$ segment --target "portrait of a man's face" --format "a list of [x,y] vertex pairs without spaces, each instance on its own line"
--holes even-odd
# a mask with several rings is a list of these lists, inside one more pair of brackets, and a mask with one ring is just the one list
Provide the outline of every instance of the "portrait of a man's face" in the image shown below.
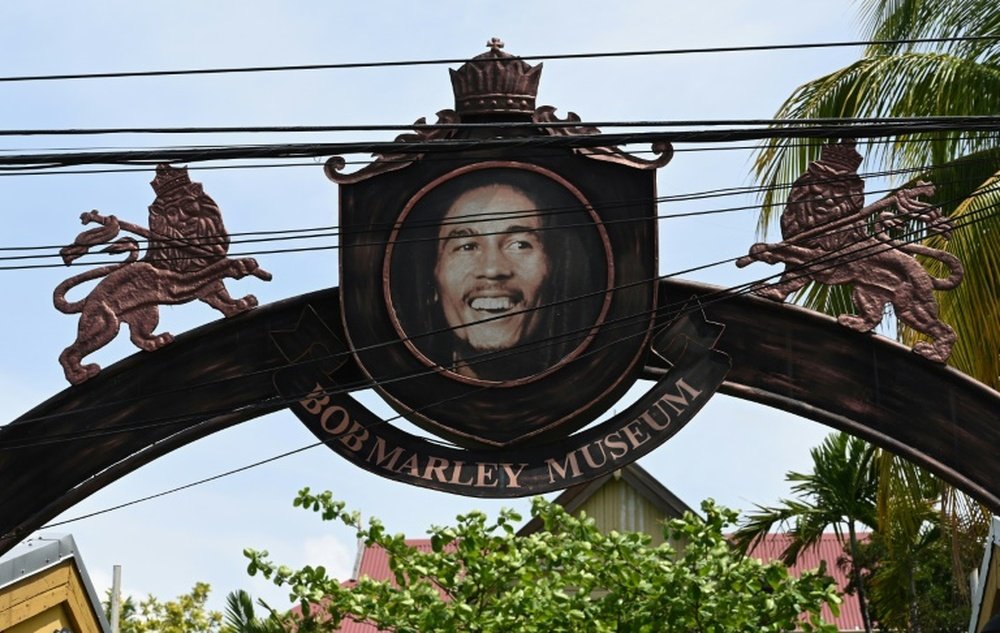
[[541,233],[542,221],[538,213],[528,214],[536,205],[526,193],[509,185],[484,185],[461,194],[445,213],[438,235],[439,239],[434,276],[444,318],[457,338],[463,341],[474,351],[481,352],[509,349],[522,340],[538,322],[536,318],[544,283],[549,274],[548,254]]
[[412,200],[402,215],[386,256],[386,297],[401,339],[429,365],[441,369],[459,379],[505,383],[522,381],[543,373],[580,351],[605,308],[605,294],[610,284],[606,240],[585,200],[566,184],[539,170],[494,167],[459,172],[432,184]]

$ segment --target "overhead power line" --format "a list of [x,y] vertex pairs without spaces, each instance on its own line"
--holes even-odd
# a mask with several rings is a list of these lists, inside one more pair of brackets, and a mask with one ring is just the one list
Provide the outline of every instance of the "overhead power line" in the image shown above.
[[[465,57],[449,58],[307,64],[136,71],[119,71],[38,75],[25,75],[0,77],[0,83],[151,77],[262,73],[271,72],[333,70],[460,64],[479,61],[490,62],[494,60],[476,60]],[[666,56],[681,55],[779,51],[874,46],[872,45],[929,44],[986,41],[1000,41],[1000,35],[988,35],[888,40],[857,40],[779,44],[700,47],[623,51],[541,54],[515,56],[515,58],[527,61]]]
[[589,148],[626,145],[633,143],[721,143],[779,138],[876,138],[909,134],[954,131],[966,132],[977,131],[1000,132],[1000,116],[983,116],[972,120],[950,121],[912,121],[847,125],[840,124],[784,127],[735,128],[619,133],[567,136],[544,136],[480,139],[459,139],[409,142],[401,141],[260,144],[254,145],[225,145],[195,148],[179,148],[98,152],[27,153],[0,156],[0,169],[12,170],[97,164],[148,164],[158,162],[197,162],[217,160],[321,157],[346,154],[367,153],[386,155],[398,154],[449,153],[471,150],[491,149],[495,150],[535,148]]
[[[76,522],[114,511],[201,485],[255,468],[316,447],[337,439],[331,438],[316,442],[247,464],[169,489],[64,520],[47,524],[42,529],[50,529],[54,527]],[[750,285],[745,284],[723,291],[708,302],[712,303],[750,292]],[[401,417],[402,413],[381,421],[385,424]],[[878,253],[874,252],[861,256],[861,258],[868,257]],[[897,247],[889,246],[887,250],[891,250]],[[700,310],[702,307],[698,306],[692,309]],[[805,264],[811,266],[815,262]],[[2,536],[8,538],[9,533]]]
[[[0,177],[87,175],[102,174],[153,173],[156,166],[151,163],[124,167],[90,168],[71,169],[58,166],[48,166],[28,167],[7,171],[0,168]],[[944,131],[937,134],[922,133],[919,137],[908,136],[877,138],[868,138],[863,141],[867,146],[898,145],[933,142],[945,139],[949,141],[985,141],[988,137],[981,133],[956,134],[951,131]],[[262,162],[227,164],[200,164],[187,166],[190,171],[253,170],[279,168],[316,168],[320,164],[315,159],[307,161]],[[29,151],[41,153],[125,150],[141,149],[135,146],[82,146],[78,147],[13,148],[0,148],[0,156]],[[705,146],[697,145],[674,147],[674,154],[730,151],[758,151],[761,147],[757,143],[737,144],[711,143]],[[798,142],[783,143],[784,148],[814,147],[826,143],[825,139],[805,139]],[[153,146],[140,148],[146,151],[158,151],[164,149],[192,149],[197,146]],[[351,165],[365,166],[373,162],[369,159],[344,160],[345,167]],[[635,156],[654,155],[653,150],[629,148],[629,153]],[[423,163],[452,159],[451,157],[430,155],[422,158]],[[520,160],[531,160],[542,155],[524,151],[516,156]],[[385,162],[409,163],[411,159],[386,157]],[[1000,130],[993,133],[1000,135]]]
[[[749,292],[760,285],[779,277],[785,280],[806,276],[874,255],[885,250],[893,250],[900,247],[891,243],[884,243],[853,249],[869,238],[864,237],[849,241],[840,251],[822,255],[796,266],[786,265],[784,271],[772,273],[762,278],[719,290],[702,298],[701,305],[707,305]],[[574,336],[589,330],[587,328],[546,337],[536,342],[518,344],[510,350],[484,353],[474,358],[473,364],[516,354],[528,353],[540,346],[564,336]],[[710,263],[615,286],[612,291],[667,279],[736,261],[739,257],[730,257]],[[604,323],[614,329],[626,326],[635,319],[672,313],[685,304],[686,300],[679,303],[670,303]],[[76,438],[101,436],[130,430],[135,423],[131,422],[121,427],[77,431],[58,438],[50,436],[24,445],[36,445]],[[952,224],[952,230],[959,230],[979,223],[997,214],[997,205],[991,205],[964,216],[961,220]],[[601,290],[559,300],[523,310],[529,312],[568,304],[602,294],[607,290]],[[430,369],[422,372],[390,376],[371,376],[375,384],[386,384],[404,381],[438,371]],[[140,422],[135,428],[146,428],[187,422],[191,415]],[[921,241],[926,237],[926,229],[916,228],[895,238],[906,244]],[[168,392],[154,392],[141,397],[106,403],[85,409],[75,408],[73,413],[129,403]],[[339,385],[336,394],[371,387],[372,383],[367,378],[356,383]],[[314,359],[286,363],[283,367],[288,368],[340,357],[343,353],[332,353]],[[273,407],[277,404],[292,404],[305,394],[279,401],[272,398],[250,406]],[[65,414],[54,414],[23,420],[0,427],[27,422],[38,422],[60,418]],[[453,326],[401,339],[413,340],[454,330]],[[229,409],[199,413],[200,417],[229,414]],[[364,351],[398,343],[394,341],[360,348],[354,351]],[[193,385],[199,387],[227,382],[229,378]],[[974,196],[998,190],[995,185],[979,190]],[[855,229],[849,226],[831,231],[831,234],[849,232]],[[23,446],[6,444],[2,450],[14,450]],[[478,321],[482,323],[505,317],[489,317]],[[272,372],[275,368],[269,368],[256,373]]]
[[804,119],[724,119],[604,121],[557,121],[545,122],[523,121],[435,123],[315,125],[279,126],[203,126],[169,127],[156,126],[140,127],[0,129],[0,136],[88,136],[130,134],[184,135],[189,134],[267,133],[304,133],[425,130],[498,129],[511,130],[547,128],[554,129],[580,127],[613,128],[666,128],[689,127],[776,126],[849,125],[883,123],[972,123],[996,121],[996,117],[988,115],[962,116],[942,116],[915,117],[820,117]]
[[[341,237],[341,227],[330,225],[295,229],[270,230],[199,236],[194,242],[188,243],[164,236],[157,240],[134,238],[135,244],[149,252],[186,246],[195,249],[221,244],[231,246],[240,244],[284,243]],[[105,265],[122,263],[117,260],[112,260],[41,263],[11,264],[6,262],[26,262],[41,260],[62,259],[59,251],[65,244],[28,246],[0,245],[0,271],[24,270]],[[650,198],[608,201],[607,207],[633,206],[651,203],[655,205],[759,193],[772,189],[788,189],[790,185],[782,187],[740,187],[661,196]],[[601,223],[610,224],[665,220],[723,214],[758,209],[757,203],[734,206],[662,213],[651,217],[645,216]],[[343,249],[345,245],[333,244],[245,251],[228,253],[228,257],[238,257],[336,250]],[[546,216],[579,213],[582,209],[579,205],[527,209],[502,215],[506,218],[541,215]],[[413,228],[464,223],[473,218],[496,218],[496,214],[492,212],[465,215],[461,220],[412,223]],[[864,178],[916,173],[934,170],[934,165],[921,168],[861,173]],[[445,239],[438,236],[428,238],[402,239],[354,243],[355,247]],[[354,232],[358,234],[375,233],[393,228],[394,224],[379,226],[366,224],[366,228]],[[588,223],[542,227],[540,231],[593,226]],[[158,262],[193,260],[195,255],[169,257],[157,257]],[[898,190],[897,186],[866,191],[867,195],[888,193]],[[938,185],[959,182],[978,182],[980,179],[960,179],[943,183],[939,181]],[[15,252],[20,254],[8,255],[4,252]]]

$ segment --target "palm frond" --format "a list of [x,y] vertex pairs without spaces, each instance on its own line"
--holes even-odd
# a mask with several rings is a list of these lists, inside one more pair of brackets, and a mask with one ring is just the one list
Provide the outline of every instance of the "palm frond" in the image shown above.
[[251,628],[255,620],[253,601],[249,594],[244,590],[241,589],[227,594],[226,599],[225,619],[226,627],[232,631],[244,633]]
[[989,35],[998,33],[998,17],[993,0],[862,0],[860,13],[863,34],[869,39],[891,42],[883,44],[873,44],[866,49],[866,56],[881,54],[898,54],[904,51],[935,49],[974,59],[985,55],[1000,48],[1000,42],[992,40],[929,43],[925,44],[903,43],[897,40],[958,37],[970,35]]
[[[940,319],[951,325],[960,335],[953,349],[949,364],[994,389],[1000,389],[1000,313],[1000,170],[984,181],[975,193],[962,202],[949,217],[955,225],[967,224],[953,231],[948,241],[941,236],[933,236],[925,242],[929,246],[945,250],[959,258],[964,264],[965,274],[961,283],[956,289],[937,294]],[[946,267],[935,259],[921,258],[930,273],[937,276],[947,275]],[[923,335],[903,326],[900,330],[901,341],[911,345],[921,339]]]
[[[900,55],[865,58],[846,67],[797,88],[776,113],[776,118],[807,119],[822,117],[892,117],[994,114],[1000,110],[1000,68],[949,55],[909,52]],[[947,133],[929,131],[899,137],[892,144],[868,143],[865,150],[868,171],[888,164],[898,169],[926,169],[929,164],[946,162],[962,155],[998,146],[997,136],[993,133]],[[810,142],[786,139],[771,139],[760,148],[754,162],[754,170],[757,180],[766,186],[757,232],[763,236],[776,219],[787,193],[787,186],[803,173],[809,162],[818,158],[823,139],[814,139]]]

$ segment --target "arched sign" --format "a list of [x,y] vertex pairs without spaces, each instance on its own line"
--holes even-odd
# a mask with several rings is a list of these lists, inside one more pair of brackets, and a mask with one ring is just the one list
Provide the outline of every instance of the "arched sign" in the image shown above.
[[[924,466],[1000,513],[1000,394],[943,365],[955,335],[938,317],[932,292],[961,282],[961,262],[937,256],[951,271],[945,279],[931,277],[893,234],[900,214],[943,234],[949,228],[937,209],[922,200],[933,188],[925,182],[866,207],[853,142],[830,143],[794,186],[782,221],[783,241],[753,246],[739,265],[760,261],[787,265],[780,281],[745,295],[690,282],[657,279],[655,170],[671,160],[670,145],[657,145],[655,160],[640,160],[614,147],[534,148],[529,158],[514,151],[468,149],[427,157],[416,152],[383,156],[357,173],[339,173],[346,162],[336,156],[327,163],[326,175],[340,185],[340,286],[257,308],[254,297],[229,297],[224,280],[251,275],[267,282],[271,276],[250,258],[230,258],[220,210],[185,170],[159,166],[147,228],[91,211],[81,219],[91,227],[61,252],[68,263],[100,244],[126,257],[125,262],[77,275],[55,289],[55,307],[80,318],[79,337],[59,357],[72,386],[0,430],[0,554],[75,502],[158,456],[215,431],[287,407],[331,450],[367,470],[399,481],[471,496],[514,497],[564,488],[622,467],[655,449],[687,424],[716,391],[781,408],[870,440]],[[536,138],[600,134],[533,102],[541,69],[504,53],[494,40],[489,51],[452,73],[457,109],[439,112],[441,125],[399,137],[400,144],[520,134]],[[779,303],[808,280],[853,284],[859,313],[828,317]],[[227,318],[178,336],[156,331],[159,304],[205,301]],[[372,387],[404,417],[452,444],[426,441],[383,421],[349,394]],[[888,302],[905,321],[932,340],[911,350],[868,333]],[[102,370],[84,357],[113,338],[124,323],[134,343],[145,351]],[[597,424],[591,424],[640,377],[654,383],[633,405]],[[90,297],[73,303],[65,298],[70,286],[100,278]],[[533,129],[502,127],[508,121],[531,123]],[[149,240],[141,260],[139,242],[121,231]],[[493,121],[496,128],[457,125]]]
[[[6,484],[0,490],[0,550],[5,550],[64,510],[108,484],[165,453],[211,433],[290,405],[274,383],[286,372],[327,375],[337,385],[364,385],[363,374],[343,346],[337,288],[267,305],[236,318],[212,323],[177,337],[176,342],[153,355],[137,354],[103,370],[97,377],[80,386],[67,389],[0,430],[0,476]],[[659,295],[678,312],[693,296],[701,300],[707,320],[727,323],[716,347],[730,356],[733,365],[719,392],[776,407],[853,434],[905,456],[1000,512],[1000,462],[994,448],[1000,444],[1000,394],[948,367],[927,361],[895,342],[846,330],[830,317],[746,295],[727,295],[722,288],[668,279],[659,284]],[[652,380],[662,376],[668,364],[652,356],[641,375]],[[345,446],[338,437],[328,437],[330,446]],[[280,349],[297,357],[290,362]],[[676,313],[664,311],[664,322]]]

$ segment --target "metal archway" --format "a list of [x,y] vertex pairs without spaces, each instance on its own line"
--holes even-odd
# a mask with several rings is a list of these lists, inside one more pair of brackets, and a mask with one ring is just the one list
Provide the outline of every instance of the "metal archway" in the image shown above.
[[[0,430],[0,554],[59,513],[113,481],[164,454],[211,433],[285,407],[273,383],[274,373],[289,366],[272,341],[274,333],[296,330],[303,310],[310,306],[326,324],[341,324],[336,287],[271,304],[240,316],[194,329],[153,355],[138,353],[112,366],[85,384],[64,390]],[[995,448],[1000,445],[1000,393],[952,369],[926,361],[893,341],[847,330],[825,315],[691,282],[669,280],[661,282],[660,295],[668,304],[680,306],[693,296],[700,300],[709,319],[727,326],[717,348],[731,355],[734,365],[721,392],[775,407],[867,439],[921,465],[1000,513],[1000,465]],[[338,384],[367,385],[361,371],[349,360],[328,369]],[[663,366],[648,365],[644,374],[653,379],[665,370]]]

